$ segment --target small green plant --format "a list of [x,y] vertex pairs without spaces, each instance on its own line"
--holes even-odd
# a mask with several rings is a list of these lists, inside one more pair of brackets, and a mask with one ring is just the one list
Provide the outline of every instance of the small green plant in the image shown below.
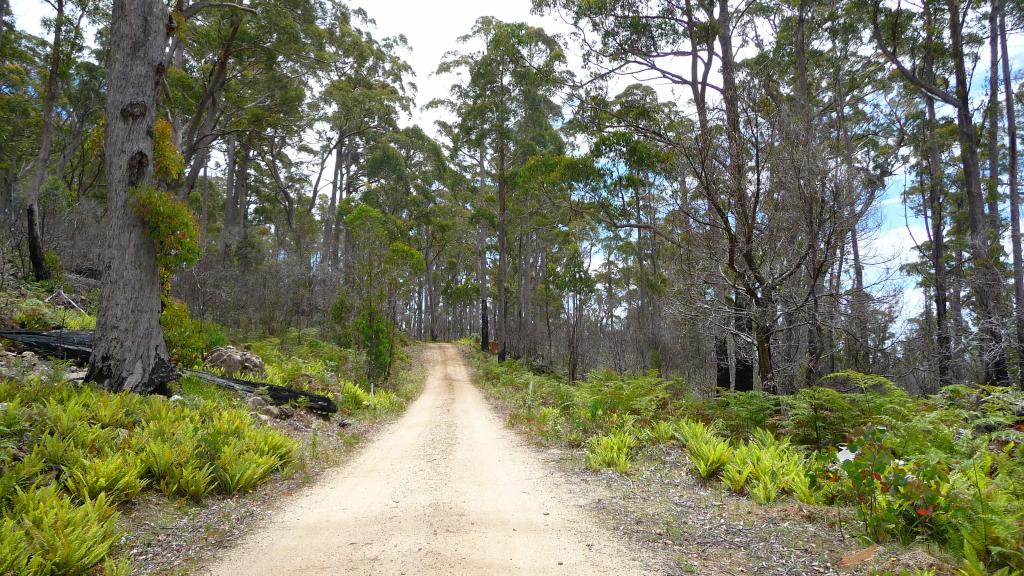
[[7,574],[16,575],[24,573],[29,557],[28,539],[24,531],[11,518],[0,518],[0,574]]
[[184,467],[176,468],[158,482],[158,488],[165,494],[169,496],[174,495],[185,496],[194,501],[198,501],[213,489],[216,484],[213,465],[202,465],[196,462],[189,462]]
[[658,445],[665,445],[670,444],[676,441],[676,429],[675,424],[669,421],[660,420],[653,423],[643,431],[643,435],[646,442]]
[[61,575],[73,576],[86,575],[106,557],[111,546],[116,542],[120,535],[116,526],[118,515],[103,494],[78,506],[60,492],[55,484],[22,492],[15,498],[14,510],[25,533],[29,552],[27,572],[34,575],[56,576]]
[[41,437],[34,450],[45,462],[58,467],[67,468],[75,466],[84,456],[83,452],[79,449],[75,442],[74,436],[70,435],[62,437],[53,433],[46,433]]
[[553,440],[558,436],[559,430],[559,423],[561,418],[561,414],[558,409],[550,406],[542,406],[536,413],[534,420],[534,429],[537,435],[543,439],[549,441]]
[[10,502],[18,492],[27,489],[37,482],[46,467],[46,463],[40,450],[37,449],[17,462],[0,462],[4,465],[0,467],[0,511],[5,510]]
[[612,421],[626,417],[632,417],[642,422],[649,421],[654,418],[659,408],[663,406],[668,396],[666,383],[654,374],[640,377],[625,377],[609,371],[596,371],[589,374],[586,380],[579,383],[574,400],[578,411],[582,414],[589,426],[600,427]]
[[132,564],[128,558],[116,559],[109,557],[104,560],[102,567],[102,576],[131,576],[132,572]]
[[799,502],[806,504],[817,504],[819,500],[818,495],[813,486],[811,479],[808,475],[806,467],[801,460],[797,460],[790,464],[787,464],[787,468],[783,473],[786,478],[786,486],[793,494]]
[[343,409],[349,413],[360,410],[367,406],[371,401],[369,393],[357,385],[351,382],[343,382],[340,395],[339,409]]
[[778,396],[759,391],[736,392],[728,391],[723,391],[719,397],[714,399],[711,410],[715,419],[722,422],[730,434],[735,437],[745,437],[755,429],[768,427],[779,410],[780,401]]
[[854,443],[856,457],[843,463],[843,467],[847,474],[850,489],[858,505],[858,513],[865,526],[866,535],[876,541],[895,539],[905,544],[920,536],[931,536],[943,540],[943,526],[956,502],[951,493],[948,469],[943,462],[936,460],[922,460],[915,462],[905,462],[896,458],[891,448],[885,445],[885,432],[876,428],[868,431]]
[[227,344],[227,338],[222,328],[214,323],[192,318],[185,303],[173,298],[166,298],[164,304],[164,308],[161,314],[160,322],[163,329],[169,352],[176,363],[180,366],[191,369],[201,368],[207,354],[213,349]]
[[396,411],[402,404],[402,400],[392,392],[388,390],[381,390],[377,389],[370,397],[366,407],[379,414],[386,414]]
[[279,465],[278,460],[272,456],[257,453],[247,450],[242,441],[237,441],[224,446],[216,462],[216,475],[218,486],[226,492],[233,493],[250,491],[272,473]]
[[722,468],[721,477],[724,484],[733,492],[739,494],[743,492],[746,486],[748,479],[754,468],[753,461],[755,448],[742,441],[733,451],[733,456],[727,464]]
[[85,407],[91,422],[105,428],[120,428],[129,429],[135,426],[134,403],[135,399],[126,393],[116,394],[102,393],[90,390],[82,392],[82,396],[85,400]]
[[112,503],[124,501],[132,498],[145,487],[146,482],[142,477],[144,466],[139,457],[133,454],[122,452],[118,452],[110,456],[84,459],[71,469],[65,482],[69,491],[81,500],[86,501],[95,499],[101,495],[106,495],[107,500]]
[[712,478],[729,462],[732,455],[732,449],[728,441],[710,433],[706,435],[691,435],[687,443],[687,449],[695,471],[702,479],[707,480]]
[[593,437],[589,441],[586,459],[587,464],[590,468],[597,469],[609,468],[624,473],[628,471],[631,463],[631,452],[637,445],[637,440],[631,431],[621,430]]
[[185,165],[184,158],[175,145],[174,127],[169,121],[163,118],[158,118],[155,122],[153,127],[154,169],[154,176],[164,182],[172,182],[178,179],[184,171]]
[[750,495],[753,500],[759,504],[764,505],[774,502],[782,491],[782,483],[769,476],[755,480],[750,484],[749,489]]
[[275,468],[282,468],[294,462],[298,451],[298,443],[286,436],[270,428],[256,428],[248,432],[244,437],[247,447],[255,453],[271,457],[277,462]]
[[711,436],[713,433],[707,425],[700,421],[683,418],[677,422],[675,427],[676,433],[678,439],[684,447],[689,446],[690,442],[705,439]]
[[857,417],[858,412],[850,401],[848,396],[829,388],[819,387],[810,387],[799,391],[786,399],[790,415],[790,430],[797,442],[818,447],[824,447],[838,444],[844,441],[849,430],[862,423]]

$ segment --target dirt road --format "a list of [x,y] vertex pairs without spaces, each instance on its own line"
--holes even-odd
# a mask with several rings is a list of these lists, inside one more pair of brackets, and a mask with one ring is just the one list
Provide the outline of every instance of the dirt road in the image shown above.
[[566,493],[535,454],[504,427],[503,423],[469,380],[463,359],[455,346],[431,344],[425,355],[429,371],[423,394],[410,407],[406,414],[346,465],[333,472],[277,513],[269,526],[249,536],[207,568],[211,574],[227,576],[248,575],[533,575],[629,575],[652,574],[633,559],[623,542],[596,524],[586,513],[562,496]]

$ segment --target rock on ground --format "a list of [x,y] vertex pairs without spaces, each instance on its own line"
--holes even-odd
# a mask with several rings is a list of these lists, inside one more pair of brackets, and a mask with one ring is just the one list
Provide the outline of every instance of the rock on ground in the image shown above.
[[225,376],[230,377],[244,373],[259,376],[264,374],[264,365],[262,359],[252,352],[232,346],[217,347],[209,353],[205,360],[205,365],[209,368],[216,368],[222,370]]

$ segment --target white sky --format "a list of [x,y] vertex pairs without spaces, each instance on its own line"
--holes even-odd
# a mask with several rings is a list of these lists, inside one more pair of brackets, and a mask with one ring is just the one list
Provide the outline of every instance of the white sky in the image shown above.
[[[550,33],[565,32],[567,28],[551,18],[544,18],[532,15],[530,0],[393,0],[354,0],[350,5],[364,9],[377,23],[375,37],[405,35],[411,48],[405,57],[416,73],[416,83],[418,87],[417,102],[419,108],[434,99],[447,97],[453,78],[449,76],[439,77],[434,72],[446,52],[460,49],[457,38],[468,33],[477,19],[482,16],[492,16],[502,21],[521,22],[542,26]],[[433,133],[433,124],[440,112],[415,110],[411,121],[429,132]]]

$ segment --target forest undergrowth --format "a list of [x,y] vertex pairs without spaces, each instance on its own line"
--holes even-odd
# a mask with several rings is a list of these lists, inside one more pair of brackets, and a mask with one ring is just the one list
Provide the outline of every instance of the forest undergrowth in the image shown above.
[[[181,368],[216,370],[202,365],[210,349],[234,341],[263,358],[265,374],[249,378],[325,394],[337,402],[340,411],[333,419],[299,415],[302,406],[286,407],[291,420],[266,419],[242,397],[188,375],[175,384],[173,397],[108,392],[97,386],[70,381],[68,375],[75,367],[59,361],[45,362],[8,353],[0,380],[0,574],[43,576],[101,574],[108,576],[150,571],[146,566],[133,566],[131,544],[160,536],[133,534],[154,522],[137,522],[132,518],[135,506],[144,506],[148,516],[169,515],[176,519],[189,518],[215,502],[250,493],[265,484],[308,480],[326,466],[338,463],[377,421],[395,415],[418,391],[420,383],[406,358],[398,358],[395,376],[371,394],[365,381],[362,354],[321,340],[315,331],[290,331],[274,336],[231,335],[219,325],[192,319],[183,303],[171,301],[162,318],[171,355]],[[96,319],[86,311],[45,302],[43,286],[24,285],[19,293],[3,294],[2,325],[31,329],[91,329]],[[153,497],[167,504],[159,514],[153,513]]]
[[825,386],[808,388],[784,398],[759,392],[721,392],[711,399],[690,395],[684,382],[654,376],[624,376],[607,371],[595,371],[574,384],[556,376],[535,373],[524,364],[473,353],[478,382],[510,407],[509,422],[541,443],[572,447],[583,453],[587,467],[634,474],[641,454],[650,456],[653,447],[682,450],[688,470],[708,486],[748,497],[760,505],[782,505],[795,501],[807,506],[835,508],[856,518],[857,533],[864,544],[880,543],[895,549],[920,545],[943,557],[955,573],[965,576],[1024,574],[1024,428],[1020,423],[1024,393],[1006,387],[950,386],[933,396],[911,397],[883,377],[850,372],[832,374],[822,382],[857,391],[847,394]]

